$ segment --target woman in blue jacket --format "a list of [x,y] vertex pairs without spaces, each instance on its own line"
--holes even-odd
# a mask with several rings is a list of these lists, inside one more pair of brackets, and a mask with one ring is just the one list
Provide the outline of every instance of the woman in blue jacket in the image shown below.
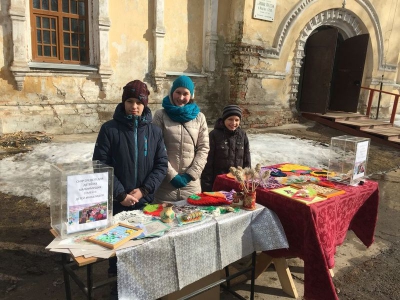
[[161,129],[153,124],[151,111],[148,107],[148,98],[149,92],[146,84],[138,80],[130,81],[123,89],[122,103],[118,104],[113,115],[113,119],[103,124],[98,135],[94,150],[93,160],[98,160],[114,168],[113,209],[113,215],[123,211],[143,208],[145,203],[153,202],[154,194],[166,175],[168,166],[168,160]]

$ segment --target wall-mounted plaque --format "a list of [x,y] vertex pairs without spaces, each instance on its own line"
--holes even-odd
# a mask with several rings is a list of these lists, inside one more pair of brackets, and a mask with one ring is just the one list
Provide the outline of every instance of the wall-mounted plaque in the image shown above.
[[254,5],[253,18],[263,20],[269,21],[273,21],[274,20],[276,4],[276,0],[255,0]]

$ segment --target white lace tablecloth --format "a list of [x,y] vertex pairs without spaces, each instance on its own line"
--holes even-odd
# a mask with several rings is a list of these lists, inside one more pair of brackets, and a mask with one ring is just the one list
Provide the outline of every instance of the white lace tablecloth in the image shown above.
[[252,211],[241,210],[237,213],[230,213],[207,219],[201,222],[174,228],[165,235],[159,238],[153,239],[137,247],[122,249],[117,251],[118,263],[118,289],[119,299],[129,299],[152,300],[174,292],[214,272],[222,269],[226,266],[256,251],[263,251],[284,248],[288,248],[287,240],[281,224],[274,212],[258,204],[256,210]]

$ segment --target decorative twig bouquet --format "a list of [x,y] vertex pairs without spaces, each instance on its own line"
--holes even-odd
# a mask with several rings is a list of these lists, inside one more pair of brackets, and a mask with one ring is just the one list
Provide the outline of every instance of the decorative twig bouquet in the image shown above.
[[236,168],[231,166],[230,171],[238,182],[239,182],[242,190],[246,194],[255,192],[255,191],[260,184],[265,185],[265,181],[270,177],[270,170],[262,170],[260,164],[258,163],[254,169],[250,168],[244,168],[244,169],[240,167]]

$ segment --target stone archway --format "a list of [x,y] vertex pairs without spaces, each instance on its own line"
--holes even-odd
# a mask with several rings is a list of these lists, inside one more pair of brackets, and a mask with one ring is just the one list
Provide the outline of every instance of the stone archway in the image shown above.
[[296,110],[297,92],[298,94],[299,86],[300,71],[302,64],[302,60],[305,56],[304,49],[307,40],[314,30],[322,26],[329,26],[337,28],[345,40],[346,39],[363,33],[360,27],[359,19],[351,11],[340,9],[331,9],[321,12],[313,17],[301,31],[295,49],[295,54],[293,60],[293,69],[291,87],[289,102],[292,110]]

